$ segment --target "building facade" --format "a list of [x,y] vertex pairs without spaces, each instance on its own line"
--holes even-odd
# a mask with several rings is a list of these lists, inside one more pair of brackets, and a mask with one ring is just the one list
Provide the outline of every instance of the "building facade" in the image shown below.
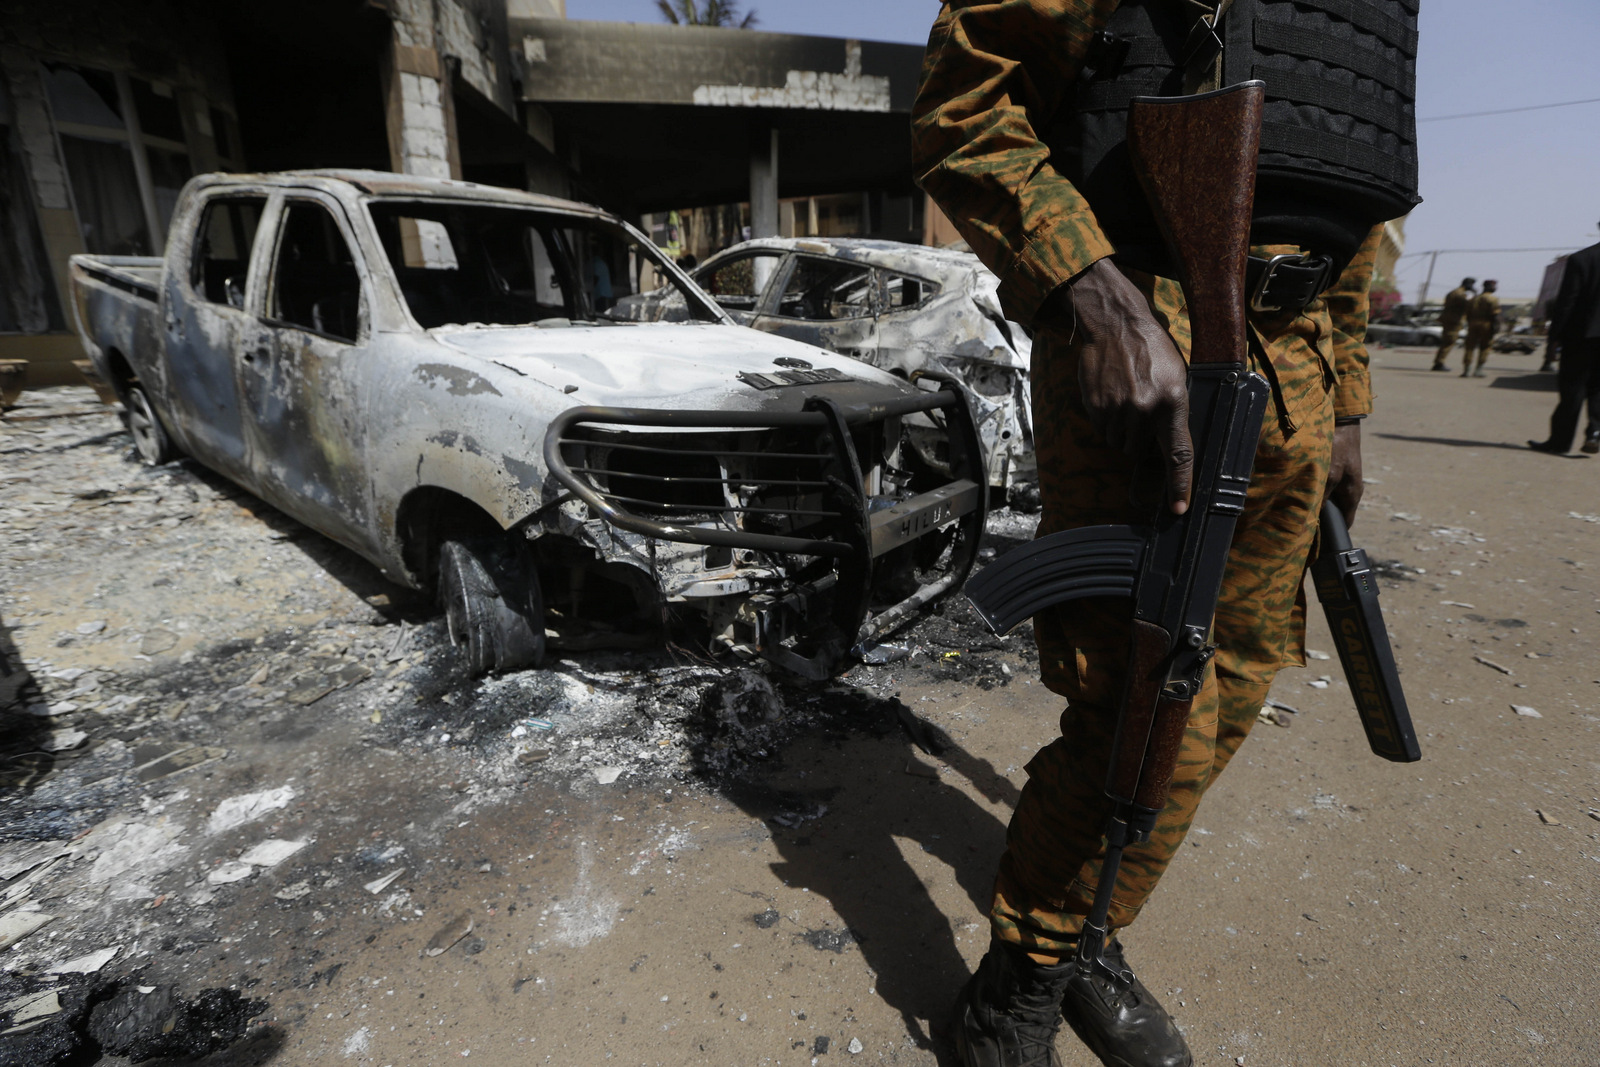
[[272,4],[209,3],[204,0],[53,0],[49,3],[0,3],[0,360],[26,360],[30,387],[80,380],[67,266],[71,254],[158,255],[183,182],[205,172],[357,167],[521,188],[595,202],[648,226],[680,211],[698,245],[781,232],[867,234],[917,241],[923,232],[923,201],[910,176],[909,114],[922,52],[914,46],[700,27],[567,21],[564,0],[274,0]]

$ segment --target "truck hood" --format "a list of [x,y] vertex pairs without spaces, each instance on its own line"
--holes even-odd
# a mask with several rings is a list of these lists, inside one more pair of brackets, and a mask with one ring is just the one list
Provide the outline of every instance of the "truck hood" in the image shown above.
[[740,372],[770,374],[787,369],[774,361],[781,357],[802,361],[815,369],[836,369],[856,383],[884,387],[896,395],[913,388],[899,378],[848,357],[745,327],[709,324],[643,324],[596,326],[441,327],[429,332],[438,342],[459,353],[496,364],[562,394],[573,405],[690,409],[762,409],[788,405],[788,395],[817,391],[790,388],[759,390],[739,379]]

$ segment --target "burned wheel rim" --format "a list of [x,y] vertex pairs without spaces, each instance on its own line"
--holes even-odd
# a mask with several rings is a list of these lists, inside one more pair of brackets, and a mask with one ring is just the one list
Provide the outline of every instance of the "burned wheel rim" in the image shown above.
[[495,671],[504,671],[539,666],[544,655],[543,612],[535,575],[512,564],[514,555],[502,545],[476,540],[471,542],[448,541],[441,547],[439,561],[439,592],[451,643],[461,651],[468,673],[475,676]]
[[482,587],[489,581],[476,555],[460,543],[450,542],[442,548],[440,564],[440,594],[450,641],[464,655],[469,673],[475,675],[485,673],[491,666],[481,608]]
[[126,404],[127,416],[127,427],[141,460],[150,466],[158,465],[167,461],[169,448],[165,434],[146,396],[138,386],[128,389]]

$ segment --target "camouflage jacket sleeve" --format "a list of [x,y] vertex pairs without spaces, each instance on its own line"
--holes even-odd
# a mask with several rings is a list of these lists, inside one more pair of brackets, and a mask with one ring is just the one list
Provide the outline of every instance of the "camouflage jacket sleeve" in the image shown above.
[[1332,324],[1334,368],[1338,377],[1335,395],[1335,416],[1339,417],[1371,414],[1373,405],[1368,354],[1365,341],[1369,310],[1369,293],[1385,225],[1379,224],[1369,234],[1344,272],[1325,296]]
[[1116,7],[1117,0],[948,0],[933,26],[912,118],[914,169],[920,185],[946,213],[974,251],[1000,278],[1000,297],[1008,317],[1029,324],[1049,293],[1113,250],[1084,198],[1052,165],[1042,135],[1072,90],[1091,39]]

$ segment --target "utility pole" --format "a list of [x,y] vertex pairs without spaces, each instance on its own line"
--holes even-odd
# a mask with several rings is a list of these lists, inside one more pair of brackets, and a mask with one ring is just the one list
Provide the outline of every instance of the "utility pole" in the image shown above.
[[1418,303],[1419,310],[1425,308],[1427,297],[1440,250],[1435,250],[1430,253],[1429,269],[1422,285]]

